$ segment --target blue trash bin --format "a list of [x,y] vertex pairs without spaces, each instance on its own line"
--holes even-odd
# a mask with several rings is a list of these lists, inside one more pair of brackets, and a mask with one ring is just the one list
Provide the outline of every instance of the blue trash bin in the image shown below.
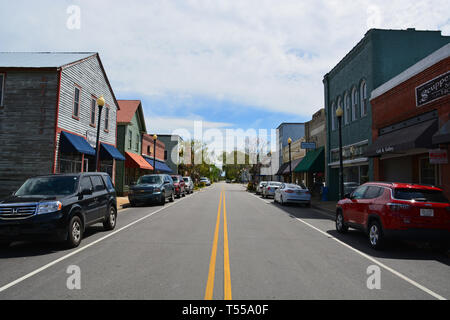
[[329,191],[327,186],[324,186],[322,190],[322,201],[328,201],[328,195]]

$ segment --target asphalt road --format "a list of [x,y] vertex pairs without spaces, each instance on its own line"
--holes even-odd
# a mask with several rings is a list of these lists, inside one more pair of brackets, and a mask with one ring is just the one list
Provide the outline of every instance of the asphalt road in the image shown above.
[[[0,252],[0,300],[13,299],[213,299],[289,299],[450,299],[450,258],[437,251],[399,242],[380,252],[369,249],[365,235],[354,230],[345,235],[336,234],[333,220],[326,214],[313,208],[294,206],[282,207],[245,191],[242,185],[218,183],[210,187],[164,206],[129,208],[119,211],[117,228],[113,231],[105,232],[100,225],[89,228],[80,247],[76,249],[66,250],[58,244],[38,243],[16,243],[10,248]],[[380,271],[379,288],[369,289],[367,283],[378,267]],[[79,270],[80,288],[69,289],[67,284]]]

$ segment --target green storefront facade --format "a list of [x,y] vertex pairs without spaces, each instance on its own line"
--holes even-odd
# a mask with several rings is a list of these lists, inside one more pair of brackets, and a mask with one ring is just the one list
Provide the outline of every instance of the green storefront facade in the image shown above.
[[126,160],[121,162],[116,165],[116,188],[117,194],[122,196],[127,194],[131,183],[136,181],[142,175],[147,174],[152,172],[150,164],[142,157],[142,136],[146,131],[145,120],[142,106],[139,100],[117,100],[122,111],[118,113],[117,134],[117,149],[125,156]]
[[378,87],[442,46],[450,42],[450,37],[441,35],[441,31],[418,31],[414,29],[400,30],[393,30],[371,29],[366,33],[364,38],[323,78],[327,133],[326,156],[326,184],[329,189],[329,200],[337,200],[339,196],[339,151],[338,120],[335,115],[335,111],[340,105],[344,112],[342,119],[342,137],[344,168],[344,182],[349,183],[355,182],[359,184],[373,180],[373,161],[365,156],[366,149],[372,142],[372,109],[369,101],[372,90]]

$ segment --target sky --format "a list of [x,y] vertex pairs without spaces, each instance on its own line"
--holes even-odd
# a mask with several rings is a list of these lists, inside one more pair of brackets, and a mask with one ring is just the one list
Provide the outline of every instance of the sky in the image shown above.
[[385,1],[349,0],[185,0],[175,1],[57,0],[0,0],[0,51],[13,51],[98,52],[117,99],[142,99],[148,132],[172,133],[174,129],[185,128],[192,133],[193,120],[202,120],[204,128],[231,129],[275,129],[281,122],[304,122],[310,120],[313,113],[323,107],[323,78],[363,37],[370,28],[433,30],[442,30],[442,35],[450,35],[450,0],[391,0]]

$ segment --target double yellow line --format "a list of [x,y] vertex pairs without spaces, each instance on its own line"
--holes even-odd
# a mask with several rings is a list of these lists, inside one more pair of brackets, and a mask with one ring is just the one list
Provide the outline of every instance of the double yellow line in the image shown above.
[[223,203],[223,217],[224,225],[223,229],[224,235],[224,300],[231,300],[232,298],[230,268],[229,257],[228,234],[227,227],[226,206],[225,193],[222,188],[220,195],[219,205],[218,210],[212,250],[209,269],[208,279],[205,294],[205,300],[212,300],[213,298],[214,285],[215,273],[215,268],[217,252],[217,248],[219,232],[220,224],[220,219],[222,203]]

